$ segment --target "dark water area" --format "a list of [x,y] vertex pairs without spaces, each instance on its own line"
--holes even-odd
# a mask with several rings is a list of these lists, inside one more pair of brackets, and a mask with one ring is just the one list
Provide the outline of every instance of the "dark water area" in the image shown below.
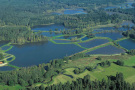
[[6,50],[11,47],[9,46],[5,46],[0,49],[5,50]]
[[67,9],[59,13],[55,12],[51,13],[57,15],[64,15],[62,14],[68,15],[81,14],[88,14],[85,12],[84,11],[82,8],[78,8],[76,9]]
[[120,49],[111,45],[108,45],[108,46],[100,48],[90,52],[86,53],[86,54],[90,55],[91,54],[104,54],[108,55],[113,54],[118,54],[126,52],[122,49]]
[[110,32],[112,33],[109,32],[107,33],[103,33],[97,34],[94,36],[101,37],[108,37],[112,39],[112,40],[116,40],[123,37],[122,33],[116,32]]
[[62,25],[58,24],[53,24],[51,25],[46,25],[33,28],[32,30],[37,30],[46,31],[53,30],[51,31],[59,30],[57,31],[63,30],[67,30],[67,28]]
[[118,8],[117,7],[117,6],[109,6],[103,9],[107,10],[112,9]]
[[91,38],[88,38],[87,36],[81,39],[83,41],[90,39]]
[[65,10],[63,14],[87,14],[86,11],[85,13],[83,9],[75,9],[73,10]]
[[14,68],[6,66],[2,67],[0,67],[0,71],[7,71],[14,70]]
[[12,60],[12,56],[11,58],[8,58],[7,61],[8,61]]
[[135,25],[135,24],[130,21],[125,21],[121,24],[122,26],[127,25],[131,27]]
[[35,44],[29,44],[21,46],[15,46],[9,51],[6,53],[12,54],[16,56],[16,58],[13,62],[9,63],[17,66],[24,67],[35,65],[36,65],[49,62],[50,60],[63,58],[64,56],[68,56],[78,52],[82,51],[83,49],[75,45],[71,44],[63,44],[65,45],[54,44],[51,42],[45,42],[47,43]]
[[72,41],[64,40],[53,40],[57,43],[70,43]]
[[87,48],[91,48],[105,43],[110,42],[106,39],[94,39],[94,40],[82,43],[79,43],[79,45],[81,45],[83,47]]
[[125,9],[135,8],[131,5],[135,2],[126,2],[128,3],[124,3],[112,6],[105,7],[104,10],[114,9],[118,8]]
[[93,31],[100,32],[106,30],[111,31],[109,30],[113,30],[126,31],[131,29],[132,28],[128,28],[130,29],[122,27],[117,28],[113,27],[104,27],[96,29]]
[[61,33],[49,32],[42,32],[42,35],[49,37],[58,36],[59,35],[63,35]]
[[81,35],[77,35],[75,36],[66,36],[58,37],[58,39],[68,39],[77,38],[81,38],[83,36]]
[[123,47],[129,50],[134,49],[135,49],[135,40],[129,39],[125,39],[127,40],[120,41],[119,44]]

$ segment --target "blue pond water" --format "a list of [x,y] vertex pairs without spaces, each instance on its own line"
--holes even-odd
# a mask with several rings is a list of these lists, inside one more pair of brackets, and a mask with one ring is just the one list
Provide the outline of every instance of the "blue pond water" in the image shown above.
[[14,68],[6,66],[2,67],[0,67],[0,71],[7,71],[14,70]]
[[78,8],[76,9],[67,9],[59,13],[55,12],[51,14],[61,15],[63,14],[67,15],[66,14],[68,15],[79,14],[88,14],[85,12],[84,11],[82,8]]
[[81,38],[83,36],[81,35],[78,35],[74,36],[66,36],[58,37],[58,39],[71,39],[77,37],[77,38]]
[[78,43],[83,47],[88,48],[95,47],[95,46],[103,44],[108,42],[108,40],[104,39],[96,39],[94,40],[82,43]]
[[0,49],[5,50],[6,50],[11,47],[9,46],[5,46]]
[[53,24],[51,25],[47,25],[34,27],[32,30],[38,30],[45,31],[49,31],[50,30],[55,31],[56,28],[58,31],[63,30],[67,30],[67,28],[66,28],[62,25],[57,24]]
[[78,52],[82,51],[83,49],[75,45],[71,44],[65,45],[67,44],[62,45],[56,44],[54,44],[50,42],[46,42],[46,43],[29,44],[22,46],[14,46],[11,50],[6,53],[8,53],[12,54],[16,56],[16,60],[15,60],[9,64],[12,64],[18,66],[24,67],[26,66],[37,65],[42,63],[46,63],[53,59],[63,58],[64,56],[68,56]]
[[87,36],[81,39],[83,41],[90,39],[91,38],[88,38]]
[[72,41],[62,40],[53,40],[57,43],[70,43]]
[[106,10],[118,8],[126,9],[133,8],[135,7],[132,6],[133,2],[126,2],[128,3],[124,3],[112,6],[107,6],[109,7],[103,8]]
[[103,9],[106,9],[104,10],[113,9],[117,8],[117,6],[109,6]]
[[59,35],[63,35],[61,33],[57,33],[51,32],[53,33],[49,32],[42,32],[42,35],[49,37],[58,36]]
[[129,39],[125,39],[127,40],[120,41],[119,44],[123,47],[129,50],[134,49],[135,49],[135,40]]
[[64,14],[87,14],[86,11],[85,13],[83,9],[76,9],[74,10],[66,10],[65,9]]
[[108,54],[106,55],[113,54],[118,54],[126,52],[122,49],[120,49],[111,45],[108,45],[108,46],[100,48],[90,52],[86,53],[86,54],[90,55],[91,54]]
[[108,37],[112,39],[112,40],[116,40],[123,37],[121,33],[117,32],[112,32],[114,33],[104,33],[96,34],[97,37]]
[[130,21],[125,21],[120,25],[124,26],[122,25],[129,25],[131,27],[135,25],[135,24]]
[[[127,28],[121,27],[117,28],[113,27],[104,27],[96,29],[93,31],[100,32],[103,30],[115,30],[126,31],[129,29]],[[128,23],[130,25],[133,23]],[[125,21],[125,23],[126,23],[126,22]],[[123,25],[123,24],[122,23],[122,25]]]

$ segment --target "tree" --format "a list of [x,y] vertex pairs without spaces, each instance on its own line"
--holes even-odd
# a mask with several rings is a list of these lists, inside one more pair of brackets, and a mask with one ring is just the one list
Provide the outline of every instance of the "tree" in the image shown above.
[[95,58],[98,60],[99,60],[103,59],[100,57]]
[[4,57],[2,53],[0,53],[0,60],[4,59]]
[[89,71],[92,71],[94,69],[91,67],[87,67],[88,72]]
[[120,60],[117,60],[116,64],[122,66],[124,66],[124,62]]

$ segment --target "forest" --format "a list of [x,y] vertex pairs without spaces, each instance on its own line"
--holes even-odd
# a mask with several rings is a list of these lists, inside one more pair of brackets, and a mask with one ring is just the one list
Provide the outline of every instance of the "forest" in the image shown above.
[[30,30],[28,29],[30,28],[24,27],[19,28],[21,27],[0,27],[0,41],[8,41],[14,44],[22,44],[30,42],[36,42],[43,41],[47,41],[47,37],[44,36],[39,33],[34,32]]
[[46,88],[43,86],[32,88],[35,90],[134,90],[135,88],[135,86],[128,83],[124,81],[124,78],[122,73],[117,73],[116,76],[108,76],[108,80],[102,79],[102,81],[92,81],[90,80],[90,76],[88,75],[84,76],[84,78],[80,78],[75,81],[74,81],[71,83],[68,82],[64,84],[59,83],[61,84],[46,87]]
[[[107,24],[115,25],[115,27],[120,27],[120,23],[124,21],[129,20],[135,23],[135,8],[125,9],[117,8],[119,9],[111,9],[107,11],[118,12],[111,15],[107,14],[103,8],[107,6],[113,5],[126,2],[128,0],[69,0],[0,0],[0,41],[7,41],[13,44],[17,44],[21,45],[26,43],[39,42],[44,42],[49,40],[50,38],[41,34],[41,32],[35,32],[32,28],[39,25],[61,24],[65,26],[69,30],[59,30],[64,35],[72,35],[79,34],[83,33],[90,38],[96,37],[92,32],[94,27],[99,25],[109,25]],[[115,72],[111,75],[105,76],[104,74],[101,76],[108,77],[101,80],[96,78],[96,74],[93,72],[103,72],[112,66],[119,68],[129,68],[126,70],[134,69],[134,66],[129,66],[125,64],[125,61],[129,59],[128,57],[135,55],[135,50],[127,50],[127,52],[116,57],[110,56],[105,56],[107,57],[101,56],[102,57],[88,55],[83,53],[79,53],[71,56],[67,56],[61,59],[56,59],[52,60],[48,63],[44,63],[27,67],[20,67],[15,70],[9,71],[0,71],[0,86],[6,86],[13,87],[17,85],[24,88],[28,90],[100,90],[135,90],[135,84],[127,82],[127,77],[125,73],[119,72],[115,73]],[[56,15],[51,13],[55,12],[59,12],[67,8],[69,9],[78,8],[82,8],[88,14],[62,15]],[[64,75],[70,77],[70,80],[73,76],[72,75],[78,76],[81,75],[85,77],[80,78],[76,78],[70,82],[53,84],[52,81],[60,75]],[[135,27],[130,27],[125,25],[124,27],[131,28],[131,30],[124,31],[122,34],[127,38],[135,39]],[[78,59],[87,60],[87,58],[92,61],[85,62],[86,64],[82,62],[77,61]],[[72,68],[69,66],[73,63],[71,62],[80,63],[77,67],[73,65]],[[0,52],[0,60],[2,60],[5,56]],[[73,69],[72,73],[65,70],[66,69]],[[77,38],[71,38],[71,41],[75,41]],[[92,75],[85,75],[84,72],[87,72]],[[86,65],[93,62],[93,66]],[[117,47],[118,42],[113,42]],[[111,41],[108,45],[113,45]],[[71,75],[66,74],[67,72],[71,74]],[[56,28],[55,31],[59,31]],[[53,32],[52,30],[47,32]],[[126,76],[126,81],[124,76],[124,75]],[[80,65],[84,64],[84,66]]]
[[[2,31],[1,34],[3,34],[1,37],[0,41],[4,40],[6,41],[10,41],[17,44],[22,43],[31,42],[46,41],[45,37],[36,34],[32,35],[30,35],[34,33],[33,32],[29,30],[34,26],[39,25],[43,25],[53,23],[63,24],[66,28],[67,27],[73,28],[77,30],[76,32],[80,33],[87,30],[93,30],[89,28],[86,27],[92,27],[96,25],[108,24],[113,23],[118,23],[122,21],[125,17],[118,15],[114,15],[110,16],[106,14],[103,10],[99,10],[92,7],[96,6],[94,7],[101,5],[101,6],[105,4],[105,5],[109,5],[119,3],[125,2],[127,0],[114,0],[113,2],[110,0],[96,0],[98,1],[92,0],[87,0],[83,1],[83,5],[81,0],[78,0],[77,2],[74,0],[71,2],[68,0],[54,0],[56,1],[52,0],[50,4],[50,0],[28,0],[30,1],[24,0],[20,1],[14,0],[1,0],[0,3],[0,26],[1,26],[0,30]],[[51,12],[59,11],[60,10],[67,8],[71,8],[78,7],[83,7],[84,9],[88,14],[84,15],[64,15],[60,16],[51,14]],[[17,34],[16,31],[18,32],[20,28],[21,31],[19,31],[24,33],[22,34]],[[63,33],[70,34],[71,34],[70,31],[67,31]],[[10,32],[6,33],[6,31],[7,30]],[[15,38],[10,36],[14,36],[15,34]],[[26,35],[23,34],[25,33]]]

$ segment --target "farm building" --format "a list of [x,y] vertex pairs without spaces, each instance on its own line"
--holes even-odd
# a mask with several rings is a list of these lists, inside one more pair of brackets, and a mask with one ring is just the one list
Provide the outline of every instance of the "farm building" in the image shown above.
[[0,62],[0,64],[3,64],[3,62]]

